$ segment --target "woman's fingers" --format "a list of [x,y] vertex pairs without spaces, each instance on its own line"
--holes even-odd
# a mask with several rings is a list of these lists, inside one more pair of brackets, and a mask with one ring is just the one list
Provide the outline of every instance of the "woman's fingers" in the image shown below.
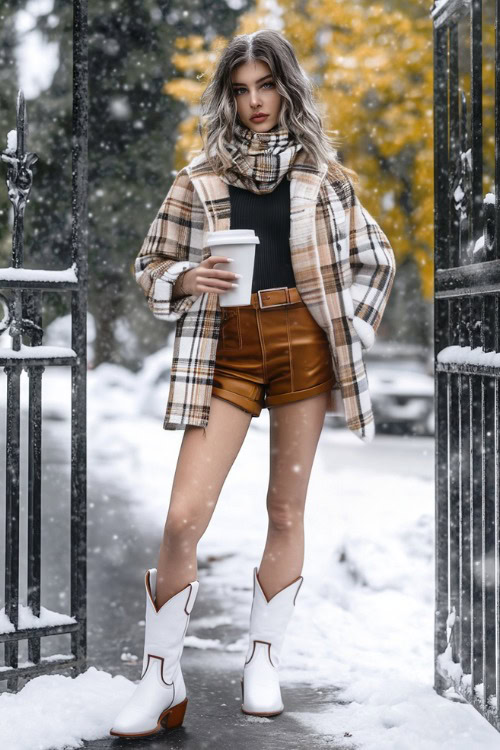
[[222,256],[210,256],[201,263],[196,269],[196,286],[197,292],[209,292],[222,293],[236,286],[237,288],[237,277],[235,273],[213,267],[218,263],[230,262],[229,258]]
[[199,291],[222,292],[226,291],[234,286],[238,285],[232,282],[228,282],[218,278],[212,277],[203,277],[198,279],[197,287]]
[[201,263],[199,267],[200,271],[204,278],[215,277],[231,280],[237,278],[237,275],[233,271],[213,267],[219,263],[229,263],[232,259],[221,256],[211,256]]

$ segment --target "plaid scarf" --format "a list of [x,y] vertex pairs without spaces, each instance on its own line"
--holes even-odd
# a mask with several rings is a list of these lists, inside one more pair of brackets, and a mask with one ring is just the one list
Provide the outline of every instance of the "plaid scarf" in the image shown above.
[[224,182],[259,194],[271,193],[286,175],[298,151],[302,148],[302,144],[298,143],[286,127],[276,126],[268,132],[256,132],[236,122],[231,141],[224,139],[224,145],[231,155],[234,166],[221,177]]

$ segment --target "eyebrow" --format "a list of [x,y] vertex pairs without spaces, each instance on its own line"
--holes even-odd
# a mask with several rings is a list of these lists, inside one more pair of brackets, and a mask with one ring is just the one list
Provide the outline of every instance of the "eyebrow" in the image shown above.
[[[264,80],[270,77],[272,77],[272,74],[267,74],[267,75],[261,78],[257,79],[256,83],[259,83]],[[246,86],[246,84],[236,83],[237,82],[232,82],[232,85],[235,86]]]

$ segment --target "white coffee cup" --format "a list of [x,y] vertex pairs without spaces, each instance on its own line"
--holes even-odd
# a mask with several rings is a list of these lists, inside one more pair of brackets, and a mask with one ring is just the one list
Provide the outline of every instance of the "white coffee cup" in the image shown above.
[[240,229],[234,230],[230,229],[207,233],[206,246],[210,247],[212,255],[224,256],[234,259],[229,263],[216,263],[214,267],[240,274],[241,278],[233,281],[239,285],[219,294],[219,306],[233,306],[250,304],[254,265],[256,244],[260,244],[259,238],[252,229]]

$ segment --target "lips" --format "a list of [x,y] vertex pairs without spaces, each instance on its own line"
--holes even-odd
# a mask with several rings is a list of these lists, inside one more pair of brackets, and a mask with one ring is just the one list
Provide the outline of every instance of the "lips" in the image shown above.
[[266,119],[266,117],[269,115],[265,114],[259,113],[259,115],[252,116],[250,119],[253,121],[257,120],[258,121]]

